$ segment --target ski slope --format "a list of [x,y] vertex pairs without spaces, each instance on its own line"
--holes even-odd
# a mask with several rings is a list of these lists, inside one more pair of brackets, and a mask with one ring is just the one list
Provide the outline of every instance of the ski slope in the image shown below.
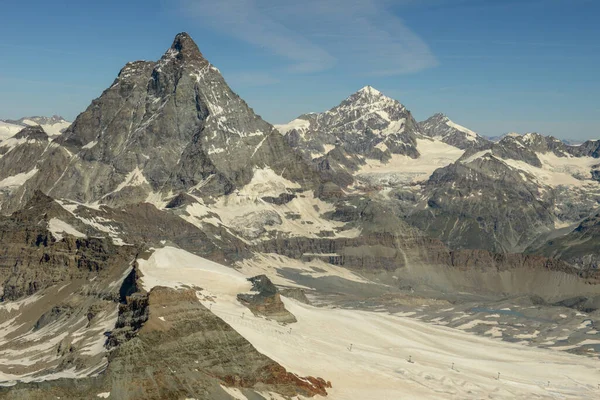
[[235,270],[201,258],[176,248],[168,247],[155,251],[148,260],[138,260],[143,277],[143,286],[148,290],[157,285],[176,287],[193,285],[204,288],[197,293],[202,302],[255,346],[261,352],[300,376],[318,376],[330,381],[334,387],[328,390],[330,399],[501,399],[583,399],[600,398],[600,363],[596,360],[562,352],[528,347],[474,335],[455,329],[430,324],[414,319],[381,313],[352,310],[317,308],[284,298],[286,308],[297,317],[298,322],[287,326],[255,316],[236,300],[236,293],[250,290],[245,276]]

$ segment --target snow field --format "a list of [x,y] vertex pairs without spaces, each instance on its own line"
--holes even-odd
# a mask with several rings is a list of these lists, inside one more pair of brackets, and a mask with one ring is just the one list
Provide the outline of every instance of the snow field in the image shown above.
[[300,376],[318,376],[333,382],[328,399],[477,399],[481,398],[512,399],[550,398],[587,399],[599,396],[600,365],[595,360],[556,351],[527,347],[473,335],[459,330],[430,324],[413,319],[379,313],[351,310],[317,308],[282,297],[287,309],[296,316],[298,322],[286,326],[255,316],[236,300],[236,294],[250,290],[250,285],[245,276],[230,268],[214,263],[178,249],[166,247],[155,251],[148,261],[140,260],[144,286],[147,290],[156,285],[179,287],[187,284],[204,288],[197,293],[201,302],[253,344],[261,352]]

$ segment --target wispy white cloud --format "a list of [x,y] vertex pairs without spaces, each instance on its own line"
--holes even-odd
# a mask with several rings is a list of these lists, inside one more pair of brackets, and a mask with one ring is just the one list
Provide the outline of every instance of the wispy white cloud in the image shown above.
[[347,73],[376,75],[392,75],[413,72],[437,65],[437,60],[425,42],[406,25],[404,21],[389,11],[390,0],[308,0],[300,1],[278,0],[181,0],[184,12],[206,26],[272,52],[287,61],[289,72],[306,73],[327,70],[334,67]]

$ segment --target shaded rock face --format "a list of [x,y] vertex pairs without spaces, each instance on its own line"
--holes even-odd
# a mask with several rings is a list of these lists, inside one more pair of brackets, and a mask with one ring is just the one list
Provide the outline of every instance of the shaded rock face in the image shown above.
[[[197,192],[201,196],[222,195],[250,182],[256,168],[269,167],[286,178],[310,188],[318,184],[319,178],[284,141],[280,134],[269,124],[256,115],[228,86],[218,70],[204,58],[189,35],[182,33],[176,37],[171,47],[158,62],[139,61],[126,64],[112,85],[93,102],[35,163],[39,172],[2,204],[2,212],[11,212],[19,206],[16,197],[27,199],[37,188],[54,197],[116,205],[136,203],[145,200],[151,192],[167,193],[191,190],[210,177],[210,183]],[[15,162],[14,149],[2,157],[0,161]]]
[[38,192],[38,197],[33,198],[24,209],[9,217],[0,217],[0,242],[2,246],[0,253],[0,285],[2,289],[1,301],[15,300],[21,297],[31,295],[42,289],[61,283],[79,279],[87,279],[100,276],[110,271],[114,263],[128,264],[137,251],[133,246],[120,247],[113,244],[110,240],[99,238],[78,238],[67,234],[62,240],[57,240],[41,221],[48,220],[53,216],[69,214],[54,202],[55,207],[46,207],[46,201],[53,201]]
[[137,254],[137,246],[116,246],[110,239],[78,237],[63,232],[61,239],[56,238],[46,225],[49,219],[59,217],[68,221],[68,213],[52,200],[38,192],[22,211],[17,212],[10,217],[0,217],[0,324],[5,327],[0,343],[0,351],[3,355],[3,361],[0,366],[0,376],[30,379],[68,371],[73,375],[88,373],[106,368],[106,355],[103,345],[106,340],[104,333],[108,327],[112,328],[121,296],[120,288]]
[[339,217],[354,220],[364,228],[362,236],[355,238],[289,238],[266,241],[255,246],[254,251],[261,253],[279,254],[293,259],[318,258],[326,262],[344,267],[388,284],[402,279],[439,290],[452,290],[474,292],[488,295],[492,293],[507,295],[536,294],[545,298],[557,300],[584,293],[591,296],[600,293],[598,270],[576,268],[564,261],[534,255],[494,253],[486,250],[451,250],[439,240],[428,237],[418,230],[411,227],[384,207],[367,205],[353,209],[355,213],[340,214]]
[[424,135],[441,140],[443,142],[461,149],[474,148],[480,148],[490,144],[488,140],[468,129],[454,123],[444,114],[438,113],[426,120],[418,123],[419,127]]
[[[105,226],[113,231],[118,232],[120,237],[127,243],[139,243],[147,247],[162,246],[164,240],[168,240],[185,249],[220,262],[238,257],[242,257],[245,253],[243,246],[233,238],[227,236],[228,246],[221,249],[209,239],[206,233],[174,214],[159,210],[153,205],[146,203],[127,205],[120,209],[104,207],[100,210],[79,206],[74,211],[76,215],[86,221],[107,221]],[[106,236],[106,232],[101,230],[94,230],[94,225],[91,226],[76,220],[73,223],[80,231],[92,236]]]
[[22,139],[39,141],[48,142],[49,138],[46,132],[39,126],[30,126],[25,128],[14,136],[15,139]]
[[310,305],[311,303],[306,294],[304,290],[299,288],[290,288],[288,289],[284,289],[280,291],[281,295],[298,301],[302,303]]
[[407,220],[417,227],[441,239],[452,248],[477,248],[500,252],[522,251],[528,246],[541,234],[554,228],[553,199],[531,180],[525,180],[518,171],[509,167],[494,156],[480,158],[470,163],[457,162],[447,167],[436,170],[424,186],[423,191],[427,197],[427,202],[423,208],[411,211]]
[[597,181],[600,182],[600,164],[594,166],[591,172],[592,176],[592,180],[593,179]]
[[110,392],[111,397],[125,400],[144,399],[226,399],[231,398],[220,386],[234,386],[246,390],[250,398],[264,398],[255,392],[275,392],[285,396],[303,396],[326,395],[329,383],[320,378],[309,377],[301,378],[288,372],[282,367],[257,351],[239,334],[199,303],[194,290],[180,290],[156,287],[150,293],[128,299],[129,306],[123,308],[118,322],[125,326],[137,326],[141,316],[146,320],[138,331],[111,352],[107,370],[98,377],[76,380],[65,380],[28,385],[20,384],[10,388],[0,388],[0,398],[13,399],[45,399],[50,394],[65,398],[95,398],[96,394]]
[[[13,137],[0,143],[0,181],[10,177],[37,173],[36,167],[38,162],[47,148],[49,139],[46,133],[39,126],[32,126],[23,129]],[[9,185],[0,185],[0,206],[3,197],[7,197],[16,190],[18,186],[27,177],[24,177],[15,181],[15,186]]]
[[248,307],[254,314],[266,317],[285,324],[292,323],[297,321],[293,314],[288,311],[281,300],[279,291],[276,286],[272,283],[266,275],[259,275],[248,279],[253,285],[252,290],[259,293],[253,294],[238,294],[237,298],[240,302]]
[[531,246],[526,252],[540,254],[547,256],[559,258],[575,265],[582,269],[600,270],[600,214],[596,214],[586,218],[573,229],[566,234],[545,242],[538,246]]

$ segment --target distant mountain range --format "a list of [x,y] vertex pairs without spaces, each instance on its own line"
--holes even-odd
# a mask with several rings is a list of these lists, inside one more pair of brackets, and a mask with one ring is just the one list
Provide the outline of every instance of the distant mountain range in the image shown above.
[[[512,132],[497,136],[487,136],[486,138],[489,140],[494,142],[498,142],[507,136],[522,136],[526,134],[521,134],[513,132]],[[585,140],[567,139],[558,139],[560,140],[564,143],[568,145],[574,146],[579,145],[585,142]]]
[[17,120],[0,120],[0,141],[8,138],[14,135],[27,126],[32,126],[37,125],[41,126],[50,137],[55,137],[59,135],[69,127],[71,123],[59,116],[55,115],[51,117],[38,116],[28,117],[24,117]]

